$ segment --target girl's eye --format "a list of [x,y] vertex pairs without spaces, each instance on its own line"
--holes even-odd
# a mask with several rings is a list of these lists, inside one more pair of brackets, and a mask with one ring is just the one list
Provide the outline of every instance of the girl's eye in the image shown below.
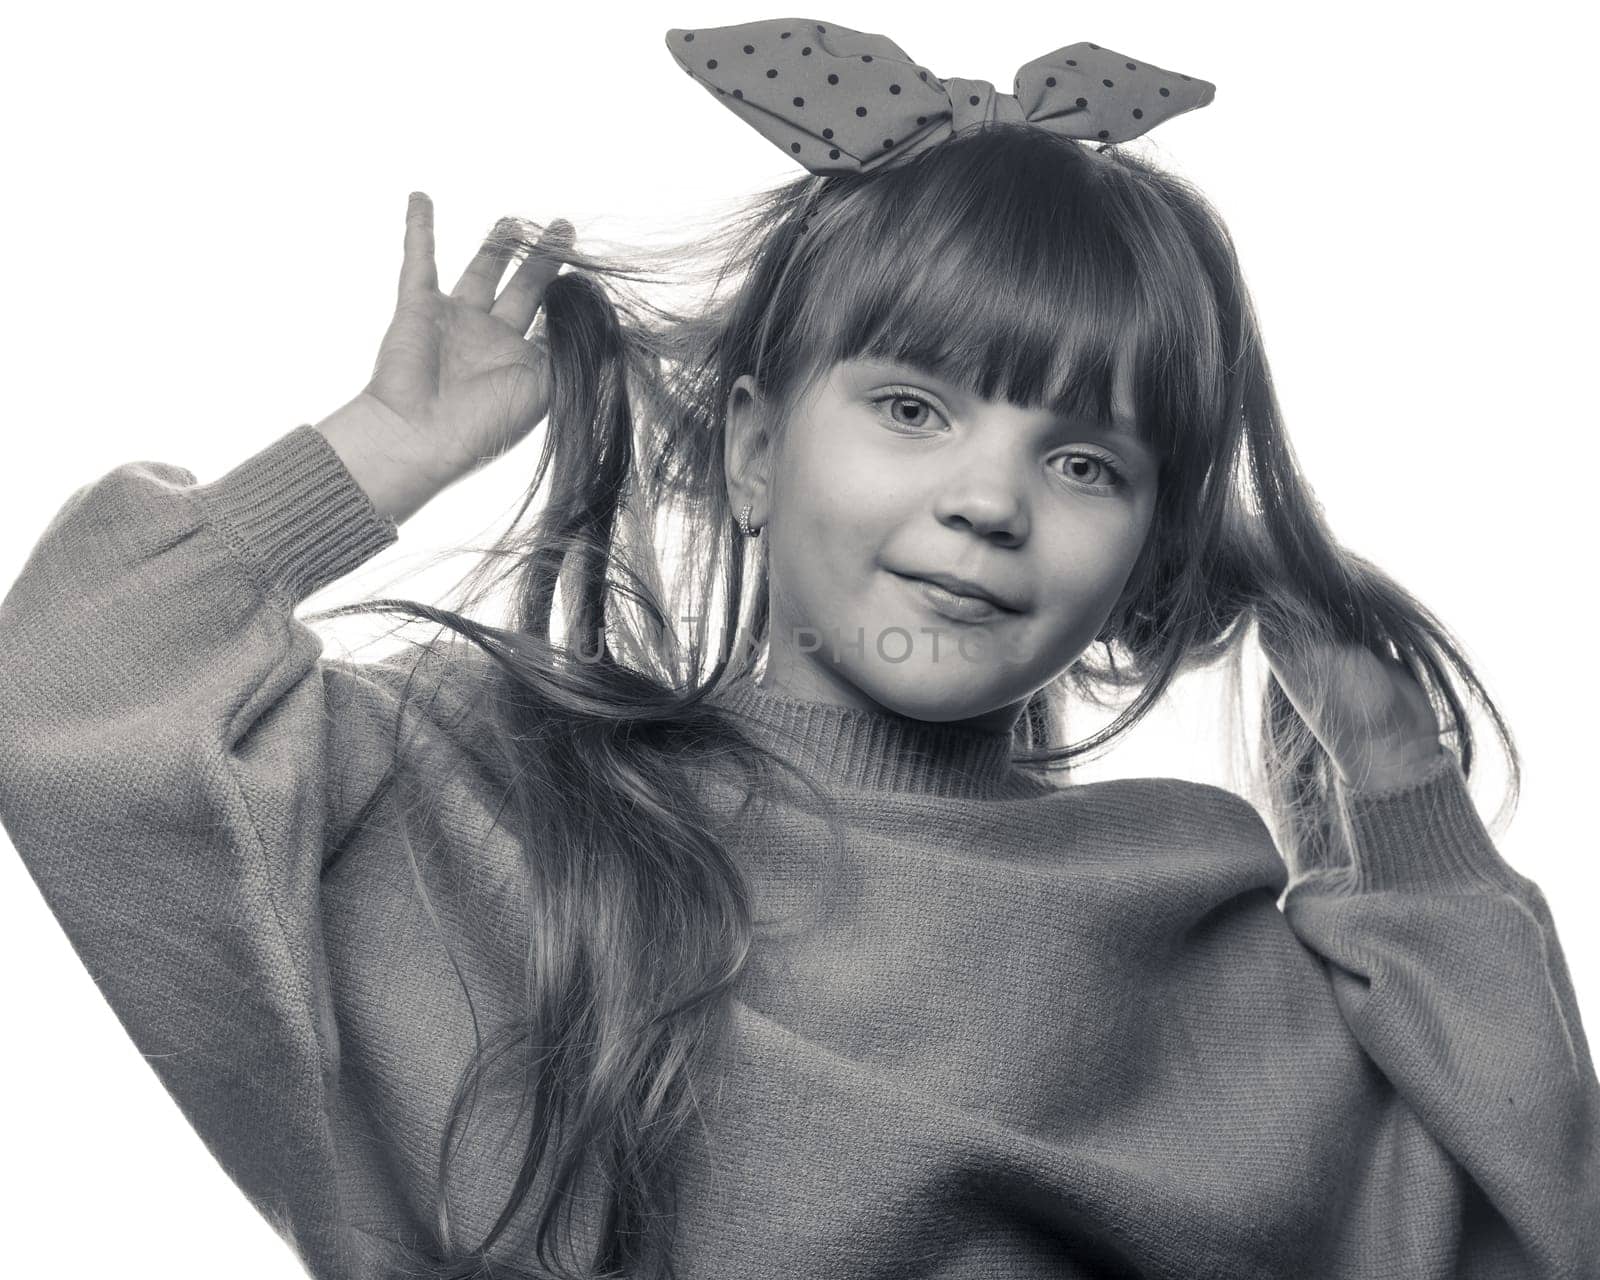
[[[1103,487],[1119,487],[1126,483],[1126,478],[1118,465],[1109,458],[1098,453],[1079,450],[1062,456],[1069,464],[1082,461],[1090,462],[1111,476],[1111,480]],[[1073,475],[1073,479],[1082,479],[1081,475]],[[1091,484],[1091,488],[1103,486]]]
[[[1069,463],[1086,461],[1095,465],[1110,476],[1109,482],[1094,483],[1079,475],[1067,472],[1072,478],[1093,488],[1120,488],[1127,482],[1121,467],[1111,457],[1092,451],[1080,449],[1061,456]],[[904,389],[896,389],[889,393],[874,399],[871,403],[875,406],[888,404],[888,416],[895,425],[914,428],[926,425],[926,420],[906,423],[897,412],[901,406],[910,405],[934,412],[936,408],[923,397]]]
[[918,406],[933,411],[934,406],[922,397],[906,391],[897,390],[892,393],[879,397],[871,402],[875,405],[888,404],[890,417],[898,425],[915,427],[925,425],[924,422],[906,422],[900,419],[895,412],[897,407],[908,404]]

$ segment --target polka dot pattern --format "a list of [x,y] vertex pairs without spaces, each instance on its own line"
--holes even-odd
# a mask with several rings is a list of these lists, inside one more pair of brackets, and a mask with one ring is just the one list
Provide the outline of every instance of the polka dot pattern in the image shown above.
[[885,36],[830,24],[784,18],[693,30],[669,29],[665,41],[676,62],[728,108],[813,173],[860,172],[891,163],[988,121],[1027,122],[1066,136],[1107,145],[1132,140],[1174,116],[1210,104],[1216,86],[1084,41],[1066,46],[1024,64],[1015,75],[1013,94],[1001,93],[985,80],[935,77]]

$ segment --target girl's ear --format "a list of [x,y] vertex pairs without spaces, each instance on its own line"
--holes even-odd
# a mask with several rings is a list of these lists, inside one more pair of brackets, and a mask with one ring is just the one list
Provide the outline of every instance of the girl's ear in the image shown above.
[[767,475],[771,442],[770,415],[751,375],[745,374],[736,378],[730,389],[726,408],[724,442],[724,464],[731,504],[736,512],[748,502],[752,508],[752,523],[758,526],[766,522]]

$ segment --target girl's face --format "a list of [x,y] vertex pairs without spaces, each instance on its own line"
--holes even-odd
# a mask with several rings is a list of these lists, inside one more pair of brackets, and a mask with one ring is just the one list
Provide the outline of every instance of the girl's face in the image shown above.
[[[1078,658],[1106,621],[1137,559],[1155,508],[1157,459],[1128,434],[1007,403],[977,399],[928,371],[864,357],[837,363],[796,406],[781,443],[770,444],[749,374],[736,380],[728,407],[728,467],[736,512],[748,501],[767,545],[771,600],[770,649],[765,684],[798,698],[892,712],[922,720],[1009,728],[1030,695]],[[1004,608],[963,605],[916,581],[942,575],[959,578],[999,599]],[[1132,420],[1126,378],[1112,405],[1118,425]]]

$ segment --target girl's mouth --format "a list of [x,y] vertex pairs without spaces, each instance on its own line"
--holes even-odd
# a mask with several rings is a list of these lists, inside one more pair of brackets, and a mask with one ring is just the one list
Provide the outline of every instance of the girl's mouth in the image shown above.
[[955,593],[939,585],[921,579],[895,574],[911,587],[923,603],[941,615],[954,621],[974,624],[988,622],[1003,617],[1009,612],[984,599]]

